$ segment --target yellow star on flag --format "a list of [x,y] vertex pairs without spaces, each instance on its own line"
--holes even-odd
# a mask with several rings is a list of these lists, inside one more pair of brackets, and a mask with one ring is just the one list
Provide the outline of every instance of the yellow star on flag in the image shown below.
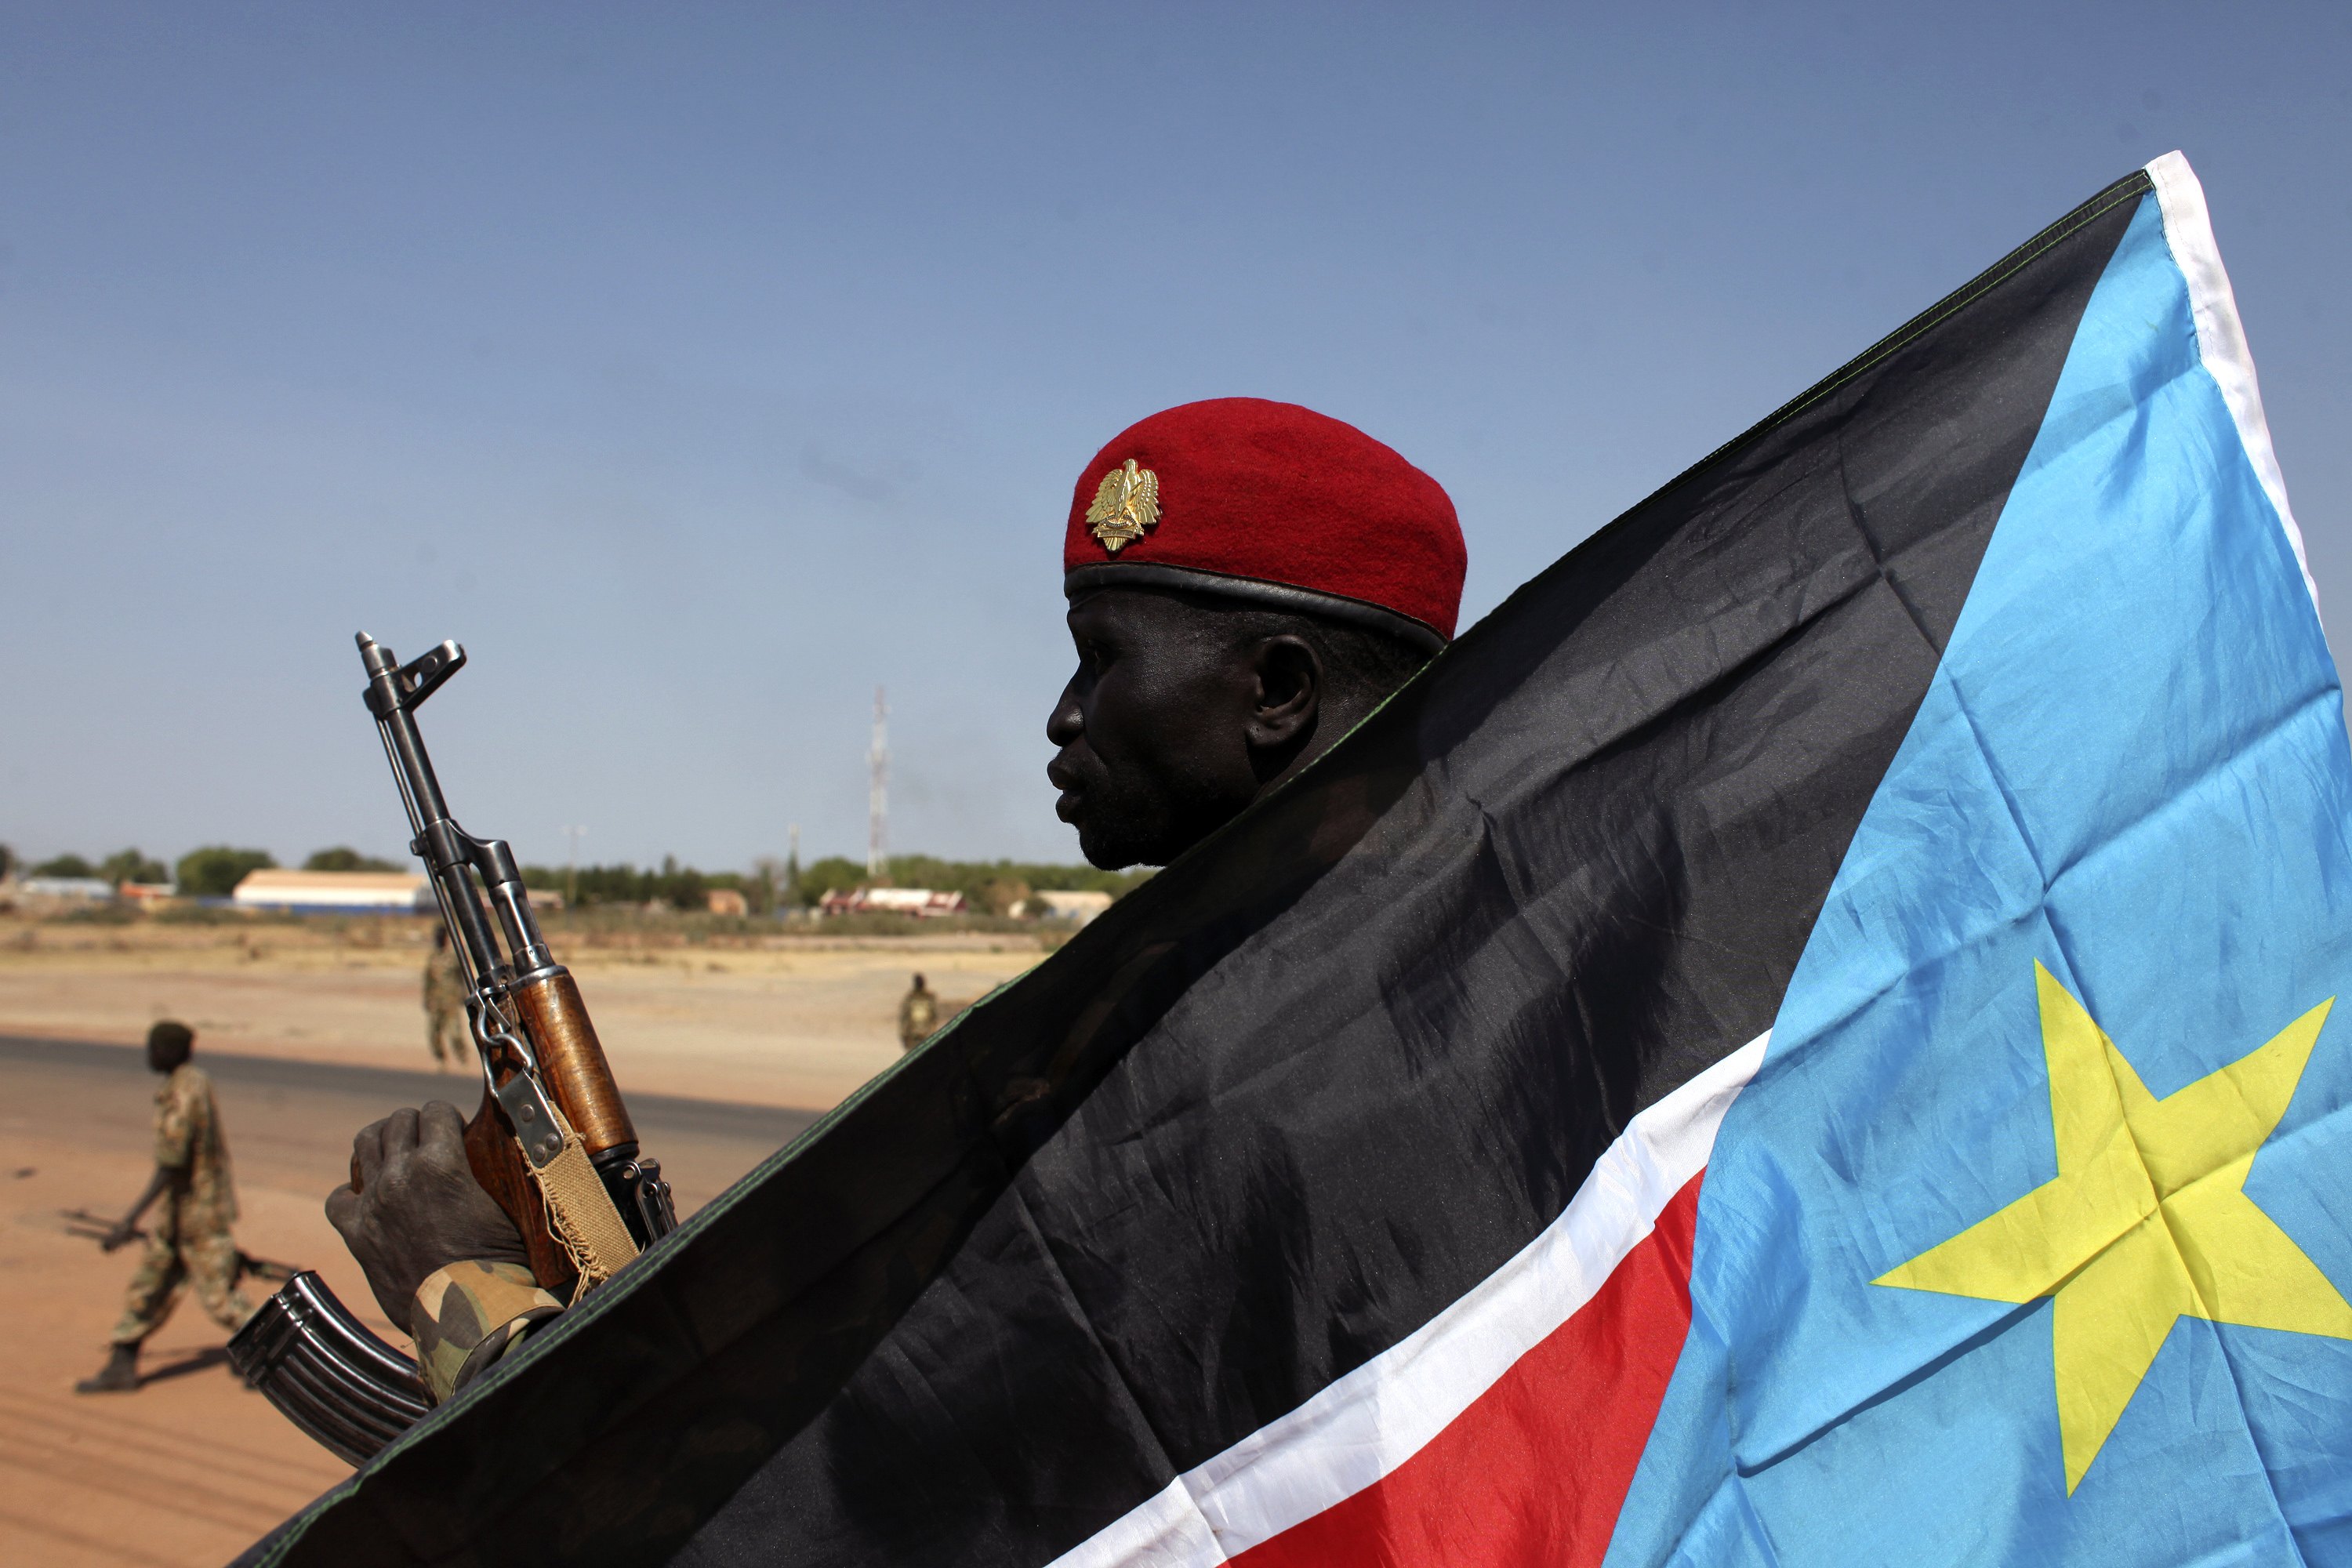
[[2255,1155],[2284,1116],[2334,999],[2315,1007],[2255,1051],[2158,1100],[2079,1003],[2038,961],[2035,965],[2059,1174],[1971,1227],[1880,1277],[1874,1284],[2015,1303],[2053,1296],[2053,1361],[2067,1492],[2073,1494],[2180,1317],[2352,1340],[2352,1304],[2242,1189]]

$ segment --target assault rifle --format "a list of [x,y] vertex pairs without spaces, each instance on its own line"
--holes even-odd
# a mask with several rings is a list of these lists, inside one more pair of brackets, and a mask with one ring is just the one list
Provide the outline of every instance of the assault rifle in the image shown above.
[[[573,1299],[600,1284],[676,1225],[670,1194],[656,1161],[645,1158],[572,976],[555,962],[531,911],[518,867],[506,841],[472,837],[452,820],[416,725],[415,711],[467,659],[452,640],[405,665],[363,632],[356,639],[368,679],[365,693],[412,826],[411,850],[423,860],[467,983],[467,1010],[485,1086],[480,1108],[465,1131],[467,1157],[477,1180],[519,1226],[540,1284]],[[233,1366],[304,1431],[352,1464],[369,1458],[427,1411],[415,1363],[366,1331],[311,1271],[298,1272],[230,1342]]]

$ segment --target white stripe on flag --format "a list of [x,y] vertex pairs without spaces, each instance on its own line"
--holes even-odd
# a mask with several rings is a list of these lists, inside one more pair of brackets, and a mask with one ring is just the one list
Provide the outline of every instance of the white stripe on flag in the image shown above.
[[1651,1234],[1659,1212],[1705,1167],[1725,1113],[1763,1060],[1769,1032],[1705,1070],[1640,1114],[1601,1156],[1563,1215],[1497,1271],[1398,1345],[1337,1381],[1299,1407],[1184,1475],[1111,1526],[1056,1560],[1052,1568],[1199,1568],[1220,1563],[1335,1506],[1392,1472],[1465,1411],[1514,1365],[1589,1302],[1624,1258]]
[[2213,233],[2202,187],[2184,155],[2176,150],[2145,166],[2158,201],[2168,247],[2186,281],[2202,362],[2218,384],[2260,485],[2272,502],[2284,530],[2316,610],[2316,587],[2309,571],[2302,535],[2292,513],[2265,417],[2251,352]]

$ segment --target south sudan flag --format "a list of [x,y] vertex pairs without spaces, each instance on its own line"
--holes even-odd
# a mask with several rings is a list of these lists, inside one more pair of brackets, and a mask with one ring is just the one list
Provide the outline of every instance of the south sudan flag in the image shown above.
[[2115,185],[1584,543],[1517,594],[1336,750],[841,1108],[558,1326],[263,1545],[271,1563],[1423,1564],[2352,1562],[2351,1041],[2328,1009],[2352,976],[2352,753],[2236,313],[2193,175],[2176,154]]

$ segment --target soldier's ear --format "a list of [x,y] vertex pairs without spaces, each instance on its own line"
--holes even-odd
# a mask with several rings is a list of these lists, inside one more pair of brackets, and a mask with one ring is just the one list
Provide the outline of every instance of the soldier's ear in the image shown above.
[[1254,702],[1247,733],[1253,749],[1273,752],[1290,751],[1312,734],[1325,689],[1326,672],[1318,651],[1304,637],[1286,633],[1267,637],[1257,645],[1253,660]]

